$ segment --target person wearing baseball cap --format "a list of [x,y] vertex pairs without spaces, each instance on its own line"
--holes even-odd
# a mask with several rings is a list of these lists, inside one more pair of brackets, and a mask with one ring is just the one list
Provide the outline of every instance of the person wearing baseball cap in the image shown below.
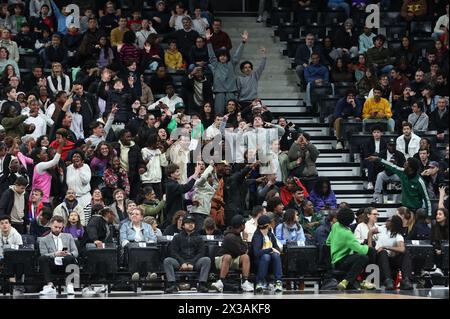
[[258,227],[253,236],[252,243],[254,263],[257,269],[256,281],[257,281],[255,292],[262,292],[265,286],[267,277],[269,273],[269,265],[272,265],[273,272],[273,276],[275,280],[275,292],[282,292],[283,289],[281,280],[282,276],[282,267],[280,254],[281,250],[278,246],[276,238],[271,227],[271,219],[268,215],[263,215],[258,218]]
[[241,215],[235,215],[231,220],[231,226],[225,231],[222,246],[219,252],[219,256],[215,258],[215,265],[217,270],[220,270],[219,280],[212,284],[213,288],[220,292],[223,292],[224,285],[229,269],[233,269],[237,270],[242,269],[242,282],[241,287],[244,292],[252,292],[254,289],[253,284],[248,281],[248,279],[250,272],[250,258],[248,254],[248,248],[247,243],[243,240],[241,235],[245,228],[245,218]]
[[167,281],[166,286],[165,293],[174,293],[178,291],[176,283],[175,269],[181,271],[199,271],[200,273],[197,291],[203,293],[208,293],[207,283],[211,261],[209,257],[205,257],[206,249],[204,241],[198,232],[195,232],[195,217],[191,215],[187,215],[183,218],[182,225],[183,230],[178,234],[174,236],[170,246],[170,250],[169,257],[164,258],[164,270],[166,274]]

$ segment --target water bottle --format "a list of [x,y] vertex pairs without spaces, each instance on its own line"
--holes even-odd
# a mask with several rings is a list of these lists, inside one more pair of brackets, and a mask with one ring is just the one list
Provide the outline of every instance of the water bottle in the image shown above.
[[400,283],[402,279],[402,272],[400,271],[398,271],[394,286],[397,289],[401,288],[400,287]]

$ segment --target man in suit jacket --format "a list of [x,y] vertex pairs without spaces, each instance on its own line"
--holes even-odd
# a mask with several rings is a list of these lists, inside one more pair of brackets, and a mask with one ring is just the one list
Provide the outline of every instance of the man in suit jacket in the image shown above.
[[[40,269],[43,274],[47,284],[39,294],[46,295],[56,294],[56,290],[52,282],[54,274],[58,272],[65,272],[66,266],[72,264],[77,264],[78,251],[74,239],[71,234],[66,233],[62,233],[64,226],[64,219],[60,216],[54,216],[50,221],[51,232],[40,240],[39,243],[40,254],[39,261]],[[73,284],[67,284],[67,294],[74,294],[74,289]]]
[[[383,195],[382,197],[383,184],[386,182],[400,182],[400,178],[396,175],[386,170],[382,170],[377,175],[376,180],[373,197],[373,202],[379,204],[383,204]],[[402,152],[396,150],[396,140],[392,137],[387,144],[387,150],[380,153],[379,157],[396,165],[400,167],[404,166],[406,159]],[[383,168],[379,168],[380,171]]]
[[[381,152],[386,152],[387,146],[386,142],[382,138],[383,133],[381,127],[377,126],[372,126],[372,134],[373,138],[369,142],[362,145],[362,158],[364,159],[368,157],[373,155],[378,156]],[[367,189],[371,190],[375,181],[377,173],[375,169],[375,163],[364,160],[363,163],[363,167],[367,169],[368,181]]]

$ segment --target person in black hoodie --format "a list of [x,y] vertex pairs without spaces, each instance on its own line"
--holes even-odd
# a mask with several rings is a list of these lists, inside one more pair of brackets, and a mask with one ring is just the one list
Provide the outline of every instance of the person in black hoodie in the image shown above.
[[4,215],[11,216],[11,225],[21,234],[26,234],[26,227],[29,221],[27,212],[28,202],[28,197],[25,193],[28,183],[27,179],[21,176],[17,178],[14,184],[9,187],[9,189],[2,194],[0,200],[0,211]]
[[256,282],[257,281],[255,292],[262,292],[265,286],[264,283],[269,272],[269,265],[272,265],[273,276],[275,280],[275,292],[282,292],[282,267],[280,253],[281,255],[281,250],[278,246],[276,238],[270,226],[271,221],[269,216],[263,215],[258,218],[258,228],[255,232],[252,239],[252,245],[254,262],[257,268]]
[[177,269],[183,271],[200,271],[199,282],[197,290],[198,292],[207,293],[208,289],[206,285],[210,269],[211,261],[209,257],[206,257],[206,247],[202,238],[198,233],[194,231],[195,227],[195,217],[188,215],[183,218],[183,230],[178,234],[174,236],[170,246],[170,255],[164,259],[164,269],[167,279],[167,285],[164,293],[173,293],[177,292],[177,287],[175,281],[175,275],[174,270]]
[[73,97],[73,101],[77,101],[79,100],[81,104],[81,108],[80,113],[83,119],[83,128],[85,132],[87,132],[91,123],[96,120],[99,116],[100,110],[99,112],[98,104],[95,100],[95,97],[89,93],[85,92],[82,82],[77,81],[73,83],[72,90],[74,93]]
[[230,268],[238,270],[242,268],[242,278],[243,282],[241,285],[242,290],[248,292],[254,291],[253,284],[248,281],[248,279],[250,272],[250,258],[248,254],[248,244],[242,239],[241,234],[245,228],[245,221],[242,215],[237,215],[232,218],[230,227],[225,232],[221,248],[218,255],[215,259],[216,270],[220,270],[219,280],[212,284],[213,288],[222,293],[224,286],[223,282],[226,280]]
[[30,31],[30,27],[28,23],[23,23],[21,26],[21,32],[20,32],[16,35],[14,39],[17,44],[18,47],[21,48],[34,51],[35,47],[35,39],[34,35]]
[[[114,148],[118,157],[121,159],[121,166],[128,174],[129,181],[130,185],[130,198],[135,198],[138,194],[140,186],[140,176],[144,171],[139,168],[143,165],[142,162],[143,161],[140,147],[133,142],[131,132],[127,129],[123,129],[118,133],[119,142],[114,145]],[[128,156],[127,161],[123,161],[121,154],[123,152],[127,152]]]
[[164,224],[167,225],[172,219],[176,211],[185,210],[185,206],[184,202],[183,195],[192,189],[196,181],[200,176],[201,167],[197,165],[192,179],[190,179],[188,183],[184,184],[179,184],[178,180],[180,179],[181,174],[178,165],[174,164],[169,164],[166,169],[166,174],[167,178],[166,185],[167,205],[166,210],[166,215],[164,219]]
[[114,238],[118,237],[117,236],[115,228],[113,224],[115,216],[114,212],[108,207],[106,207],[100,210],[99,215],[92,216],[86,228],[87,233],[88,237],[88,242],[93,243],[99,248],[103,248],[103,243],[112,243]]
[[125,87],[122,79],[115,79],[113,86],[113,90],[105,90],[106,83],[105,78],[102,78],[98,88],[98,93],[99,97],[106,101],[105,113],[111,112],[113,104],[116,104],[119,109],[115,116],[114,123],[117,127],[124,128],[128,122],[132,114],[132,105],[138,98],[135,91],[134,86],[135,81],[133,77],[129,77],[128,80],[129,90],[125,90]]
[[[199,66],[200,67],[195,67],[192,71],[184,81],[183,86],[183,100],[187,102],[189,109],[189,114],[195,113],[199,113],[202,111],[202,107],[206,102],[213,101],[213,96],[212,83],[204,74],[203,68]],[[207,127],[205,125],[205,130]]]

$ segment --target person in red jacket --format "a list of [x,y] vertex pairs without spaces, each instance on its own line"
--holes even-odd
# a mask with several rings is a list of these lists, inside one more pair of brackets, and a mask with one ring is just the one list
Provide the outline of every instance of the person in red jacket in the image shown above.
[[306,188],[297,177],[289,177],[286,182],[286,185],[281,187],[280,190],[280,196],[283,203],[283,205],[287,206],[288,204],[292,199],[297,187],[300,187],[303,191],[304,198],[310,197],[309,196],[309,194]]

